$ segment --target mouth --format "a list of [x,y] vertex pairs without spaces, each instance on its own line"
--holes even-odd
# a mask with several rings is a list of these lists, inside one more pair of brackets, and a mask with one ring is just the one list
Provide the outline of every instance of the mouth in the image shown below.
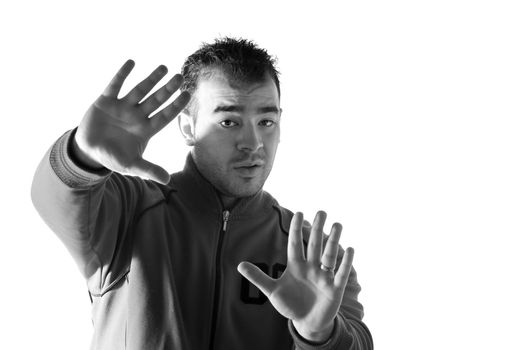
[[235,170],[243,177],[252,177],[256,176],[259,171],[263,168],[262,164],[256,163],[250,163],[252,164],[248,164],[234,167]]
[[234,166],[236,168],[249,168],[253,167],[262,166],[264,165],[264,161],[260,160],[255,160],[257,161],[253,161],[243,162],[239,163]]

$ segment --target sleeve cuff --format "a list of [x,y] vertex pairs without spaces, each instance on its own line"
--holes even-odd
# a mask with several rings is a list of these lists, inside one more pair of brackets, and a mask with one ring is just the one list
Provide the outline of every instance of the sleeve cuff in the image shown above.
[[303,350],[323,350],[334,349],[338,346],[341,341],[342,329],[342,320],[340,319],[341,315],[337,315],[334,321],[334,329],[331,335],[327,341],[323,343],[314,343],[307,340],[302,337],[295,329],[291,320],[288,320],[288,325],[289,331],[297,348]]
[[69,187],[75,188],[91,186],[106,179],[112,172],[108,168],[96,169],[91,169],[81,165],[79,162],[72,157],[71,144],[76,132],[76,128],[62,135],[51,148],[49,161],[52,168],[61,181]]

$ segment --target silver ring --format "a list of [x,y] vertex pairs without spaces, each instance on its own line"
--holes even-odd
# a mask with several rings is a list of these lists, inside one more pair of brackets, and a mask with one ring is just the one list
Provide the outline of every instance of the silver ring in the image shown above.
[[321,270],[329,272],[333,272],[335,269],[335,267],[331,267],[327,266],[322,263],[320,265]]

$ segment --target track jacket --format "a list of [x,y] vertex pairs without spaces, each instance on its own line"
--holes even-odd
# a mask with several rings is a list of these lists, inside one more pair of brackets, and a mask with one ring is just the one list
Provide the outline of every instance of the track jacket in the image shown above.
[[[230,211],[224,210],[214,188],[198,171],[190,155],[183,171],[172,175],[170,183],[166,186],[136,177],[126,176],[106,170],[93,171],[80,167],[70,156],[70,145],[74,130],[64,134],[47,153],[37,169],[32,186],[32,200],[41,216],[69,250],[86,280],[92,303],[92,316],[94,331],[91,348],[103,350],[210,349],[372,349],[372,340],[368,330],[362,321],[363,309],[357,298],[360,288],[352,269],[332,336],[325,344],[312,344],[301,338],[290,321],[281,316],[259,290],[238,273],[237,266],[241,261],[251,261],[272,277],[279,277],[286,267],[288,230],[293,213],[279,206],[274,198],[262,190],[252,197],[244,198]],[[338,265],[344,252],[340,249]]]

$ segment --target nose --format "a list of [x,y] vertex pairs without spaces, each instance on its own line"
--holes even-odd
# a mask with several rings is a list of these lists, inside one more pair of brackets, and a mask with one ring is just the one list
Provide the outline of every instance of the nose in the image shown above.
[[237,149],[245,151],[256,151],[263,146],[262,136],[256,126],[246,125],[241,132],[237,145]]

